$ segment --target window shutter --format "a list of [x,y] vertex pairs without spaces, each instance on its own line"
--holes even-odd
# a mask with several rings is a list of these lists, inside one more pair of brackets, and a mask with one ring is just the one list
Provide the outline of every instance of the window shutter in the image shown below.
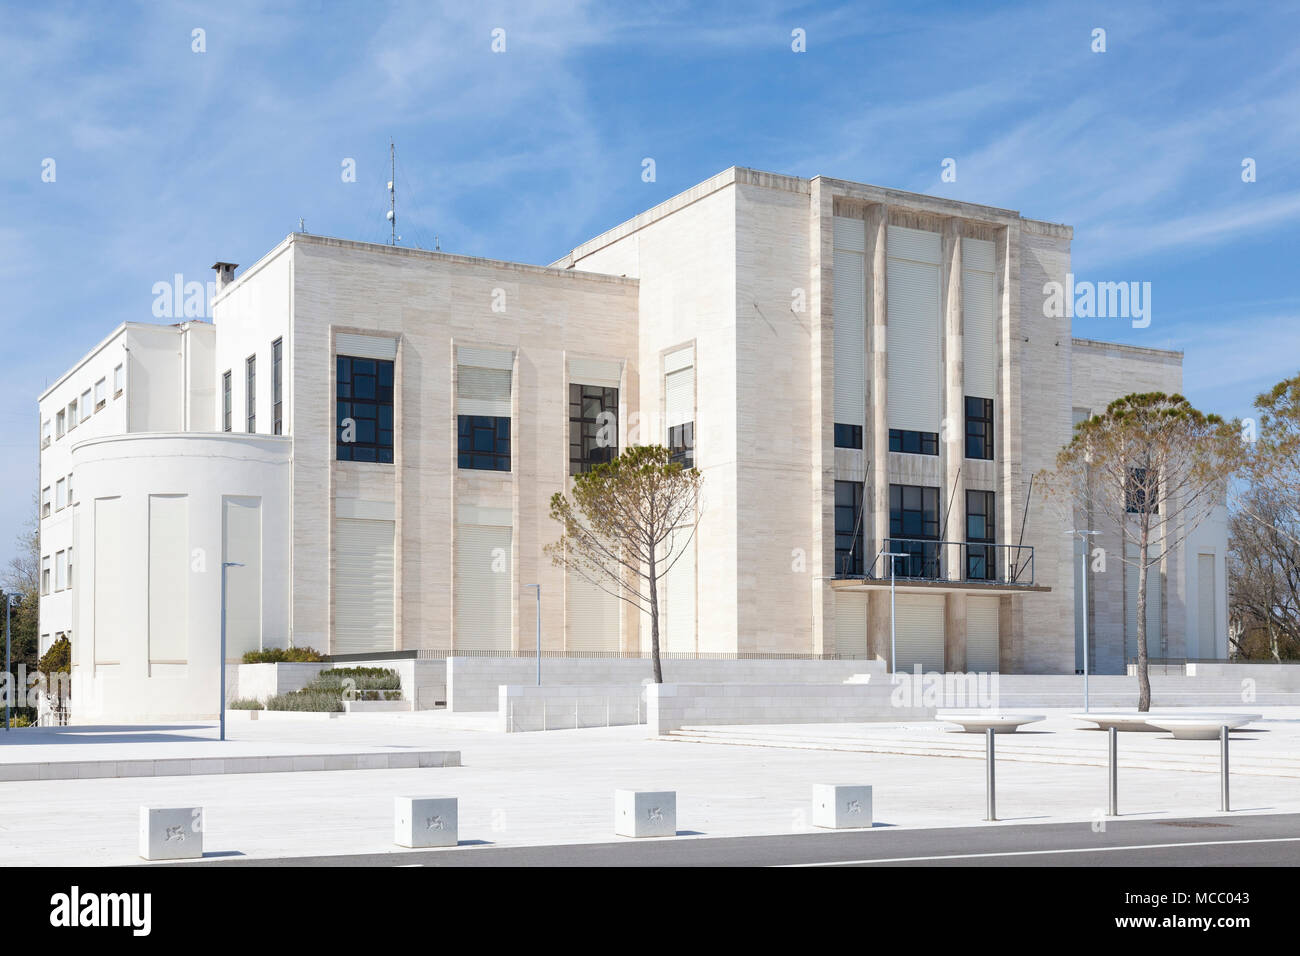
[[571,569],[566,576],[567,650],[571,652],[617,652],[620,648],[620,628],[619,611],[622,603],[616,596],[607,592]]
[[834,419],[835,423],[865,426],[865,368],[866,356],[865,315],[865,224],[862,220],[834,217],[833,285],[834,357]]
[[912,672],[914,665],[920,665],[923,672],[944,671],[945,612],[944,598],[925,595],[897,595],[895,611],[895,639],[897,658],[897,670],[906,673]]
[[995,672],[999,670],[999,599],[995,597],[972,597],[967,598],[966,645],[966,671]]
[[459,524],[456,529],[455,562],[455,632],[453,645],[456,650],[509,651],[512,645],[512,527],[506,526]]
[[842,657],[865,658],[868,652],[868,594],[862,593],[835,591],[835,631],[836,653]]
[[670,373],[665,376],[665,426],[669,428],[695,420],[694,407],[694,367],[687,367]]
[[511,371],[461,365],[457,372],[458,414],[509,417],[511,413]]
[[395,521],[361,518],[337,517],[335,523],[335,615],[333,653],[362,653],[395,650]]
[[940,431],[942,332],[940,281],[940,236],[936,233],[890,225],[888,229],[887,324],[888,384],[888,423],[891,428],[933,433]]
[[992,241],[963,238],[961,242],[962,269],[964,395],[996,399],[997,335],[996,279],[994,274],[995,250]]

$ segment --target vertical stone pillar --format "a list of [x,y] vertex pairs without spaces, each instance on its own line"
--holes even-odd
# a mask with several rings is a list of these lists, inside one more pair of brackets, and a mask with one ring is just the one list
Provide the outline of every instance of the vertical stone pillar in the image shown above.
[[[871,562],[880,551],[889,532],[889,454],[887,406],[888,365],[887,360],[887,243],[888,206],[881,204],[870,207],[866,215],[866,262],[868,273],[867,317],[869,389],[867,407],[867,426],[864,441],[867,463],[864,511],[871,519],[867,530],[865,562]],[[876,566],[876,573],[887,575],[887,566],[882,563]]]
[[[958,219],[947,219],[941,233],[941,280],[944,335],[944,401],[940,437],[943,473],[945,477],[942,504],[948,510],[944,517],[944,539],[953,542],[965,542],[965,474],[963,469],[965,440],[962,286],[962,258]],[[965,578],[965,554],[959,544],[945,547],[944,576],[952,581]]]
[[967,593],[954,591],[945,595],[945,635],[944,666],[945,672],[960,672],[966,670],[967,642],[966,626],[967,622]]

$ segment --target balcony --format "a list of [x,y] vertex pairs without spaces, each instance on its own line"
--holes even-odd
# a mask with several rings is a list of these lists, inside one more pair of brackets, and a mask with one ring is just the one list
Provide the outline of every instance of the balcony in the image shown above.
[[884,551],[902,555],[893,559],[879,554],[863,574],[850,574],[837,567],[836,581],[889,582],[892,562],[894,579],[900,584],[919,582],[953,585],[970,585],[980,588],[1016,588],[1048,590],[1034,585],[1034,551],[1033,546],[902,538],[891,538],[884,541]]

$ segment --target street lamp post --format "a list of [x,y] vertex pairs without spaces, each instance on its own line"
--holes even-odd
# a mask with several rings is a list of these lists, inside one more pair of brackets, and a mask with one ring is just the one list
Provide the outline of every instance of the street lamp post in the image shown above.
[[226,610],[227,598],[227,569],[231,567],[243,567],[243,563],[235,562],[223,562],[221,566],[221,600],[220,623],[220,652],[219,663],[220,685],[219,713],[220,729],[220,741],[226,741],[226,654],[227,642],[226,623],[227,615]]
[[908,553],[891,552],[882,547],[876,558],[877,562],[882,555],[890,558],[891,630],[890,661],[891,674],[897,677],[896,654],[895,607],[895,568],[894,559],[902,557],[909,557]]
[[11,595],[6,591],[4,595],[5,601],[5,731],[10,730],[10,713],[11,703],[14,697],[14,682],[11,670]]
[[536,680],[537,686],[541,686],[542,682],[541,676],[542,656],[541,631],[541,605],[540,600],[541,588],[540,584],[528,584],[523,586],[526,588],[532,588],[536,590]]
[[1071,529],[1068,534],[1079,537],[1083,544],[1082,579],[1082,600],[1083,642],[1082,657],[1083,661],[1084,709],[1085,714],[1089,711],[1089,656],[1088,633],[1088,594],[1087,590],[1088,572],[1088,560],[1087,537],[1101,533],[1094,530]]

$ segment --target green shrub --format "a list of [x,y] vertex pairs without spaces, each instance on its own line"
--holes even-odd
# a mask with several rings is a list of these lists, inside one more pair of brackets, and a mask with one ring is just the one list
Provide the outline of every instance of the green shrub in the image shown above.
[[11,712],[9,725],[11,729],[21,728],[34,726],[34,722],[26,713],[18,712]]
[[263,710],[263,706],[258,700],[249,698],[239,698],[228,704],[228,709],[237,710]]
[[301,690],[273,696],[268,699],[266,707],[267,711],[339,712],[343,712],[344,708],[341,695],[331,691],[324,691],[308,687]]
[[243,656],[243,663],[252,664],[261,663],[314,662],[318,662],[324,659],[322,654],[313,648],[305,646],[304,647],[274,648],[246,652]]

